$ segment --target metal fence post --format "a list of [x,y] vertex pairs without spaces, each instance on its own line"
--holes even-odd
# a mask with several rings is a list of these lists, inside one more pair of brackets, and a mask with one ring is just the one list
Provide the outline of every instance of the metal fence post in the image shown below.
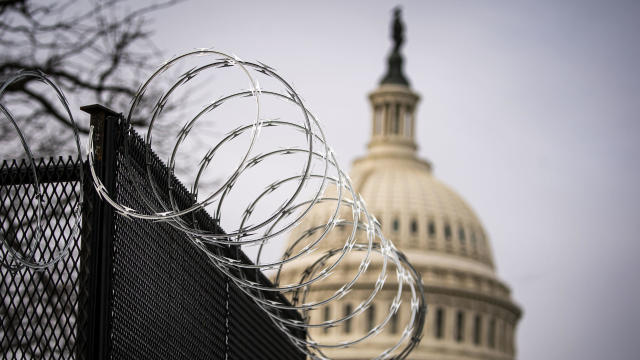
[[[88,264],[90,273],[88,313],[86,359],[105,360],[109,358],[110,346],[110,339],[112,276],[113,237],[114,229],[114,210],[105,202],[100,200],[98,196],[91,196],[93,210],[89,218],[92,228],[88,239],[91,250]],[[101,179],[110,194],[115,194],[117,145],[117,127],[120,116],[116,112],[101,105],[95,104],[81,107],[81,110],[90,114],[90,124],[94,129],[95,163],[97,176]]]

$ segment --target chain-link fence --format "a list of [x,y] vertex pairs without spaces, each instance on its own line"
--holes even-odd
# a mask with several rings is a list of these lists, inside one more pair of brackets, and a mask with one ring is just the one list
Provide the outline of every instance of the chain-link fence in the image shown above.
[[[43,358],[54,359],[299,359],[305,358],[259,307],[210,262],[208,258],[181,232],[166,223],[124,218],[99,199],[89,180],[81,190],[81,168],[87,165],[71,160],[40,161],[36,169],[44,206],[41,218],[43,233],[38,236],[34,222],[37,200],[31,168],[26,162],[3,162],[0,168],[0,229],[4,242],[0,250],[0,259],[10,259],[9,250],[40,258],[50,256],[71,242],[67,256],[44,271],[5,267],[0,268],[0,350],[4,358],[21,359]],[[95,138],[98,175],[117,201],[133,208],[148,207],[152,188],[136,186],[135,181],[143,181],[150,175],[161,186],[168,186],[169,171],[154,153],[147,150],[142,139],[125,125],[122,117],[100,106],[85,107],[91,115],[92,125],[98,130]],[[199,227],[219,233],[223,231],[206,212],[200,211],[183,220],[197,223]],[[184,186],[174,179],[172,193],[177,206],[186,207],[194,201]],[[249,261],[238,249],[223,248],[218,250],[233,254],[243,261]],[[81,219],[75,211],[81,191],[84,196]],[[261,274],[248,274],[261,282],[269,281]],[[286,315],[300,319],[298,313],[293,312]]]

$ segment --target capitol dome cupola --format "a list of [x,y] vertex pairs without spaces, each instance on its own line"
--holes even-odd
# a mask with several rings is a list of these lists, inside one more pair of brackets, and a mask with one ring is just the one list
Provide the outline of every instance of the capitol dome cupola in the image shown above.
[[415,111],[420,96],[411,90],[408,80],[403,71],[403,58],[400,49],[404,41],[404,26],[400,17],[400,8],[395,8],[394,13],[394,19],[392,27],[393,48],[387,60],[387,68],[386,73],[380,82],[379,87],[369,95],[373,113],[372,137],[369,146],[370,152],[379,154],[413,156],[417,147],[414,139],[415,127]]
[[[393,47],[387,61],[387,69],[377,87],[369,96],[372,108],[371,137],[366,154],[355,160],[349,173],[354,189],[366,202],[368,211],[378,219],[383,233],[408,258],[415,270],[421,274],[429,309],[427,313],[422,340],[408,357],[415,360],[514,360],[516,356],[515,332],[522,311],[512,299],[509,286],[501,280],[496,272],[489,236],[477,215],[462,197],[433,174],[430,163],[418,156],[416,134],[416,110],[419,99],[403,72],[403,58],[400,52],[404,39],[404,27],[399,9],[395,9],[392,30]],[[355,335],[359,336],[371,331],[373,321],[379,321],[386,316],[395,296],[394,277],[388,277],[389,287],[384,287],[376,295],[373,306],[345,326],[308,332],[316,339],[332,343],[339,343]],[[382,331],[374,340],[330,353],[333,359],[356,360],[372,359],[394,344],[399,335],[391,324],[386,331]],[[311,313],[312,320],[317,322],[352,313],[356,305],[366,299],[377,285],[375,279],[364,277],[362,285],[324,310]],[[307,229],[326,223],[335,209],[330,203],[316,205],[303,220],[300,229]],[[327,281],[324,288],[309,293],[309,299],[322,299],[351,279],[346,272],[336,271]],[[344,244],[345,232],[336,231],[329,235],[323,245],[327,249]],[[396,316],[400,324],[409,320],[410,312],[401,307]],[[373,273],[382,268],[381,261],[372,261],[368,267]],[[361,261],[355,258],[348,269],[356,269]],[[334,196],[328,188],[327,197]]]

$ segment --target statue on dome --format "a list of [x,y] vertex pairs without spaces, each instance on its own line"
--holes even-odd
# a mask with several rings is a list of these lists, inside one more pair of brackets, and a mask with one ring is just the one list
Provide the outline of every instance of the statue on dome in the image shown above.
[[393,47],[392,51],[387,60],[388,65],[386,74],[381,81],[381,84],[396,84],[409,86],[409,82],[403,73],[402,69],[403,63],[403,59],[400,53],[400,49],[404,41],[404,24],[401,18],[401,8],[397,5],[393,10],[393,20],[391,28],[392,32]]
[[399,6],[394,8],[394,19],[392,29],[392,37],[394,41],[394,45],[393,52],[397,53],[402,45],[404,41],[404,25],[401,19],[401,9]]

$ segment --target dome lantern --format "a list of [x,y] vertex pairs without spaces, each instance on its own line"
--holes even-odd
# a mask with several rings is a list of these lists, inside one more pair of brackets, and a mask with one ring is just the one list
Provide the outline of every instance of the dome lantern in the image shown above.
[[413,157],[417,147],[414,139],[415,127],[415,111],[420,96],[411,90],[409,83],[402,70],[403,60],[400,49],[404,41],[404,25],[402,21],[400,8],[396,7],[394,11],[394,19],[392,25],[392,38],[394,43],[392,51],[388,58],[388,66],[386,75],[382,79],[378,88],[369,95],[373,113],[372,126],[372,136],[369,146],[370,151],[378,154],[397,155]]

